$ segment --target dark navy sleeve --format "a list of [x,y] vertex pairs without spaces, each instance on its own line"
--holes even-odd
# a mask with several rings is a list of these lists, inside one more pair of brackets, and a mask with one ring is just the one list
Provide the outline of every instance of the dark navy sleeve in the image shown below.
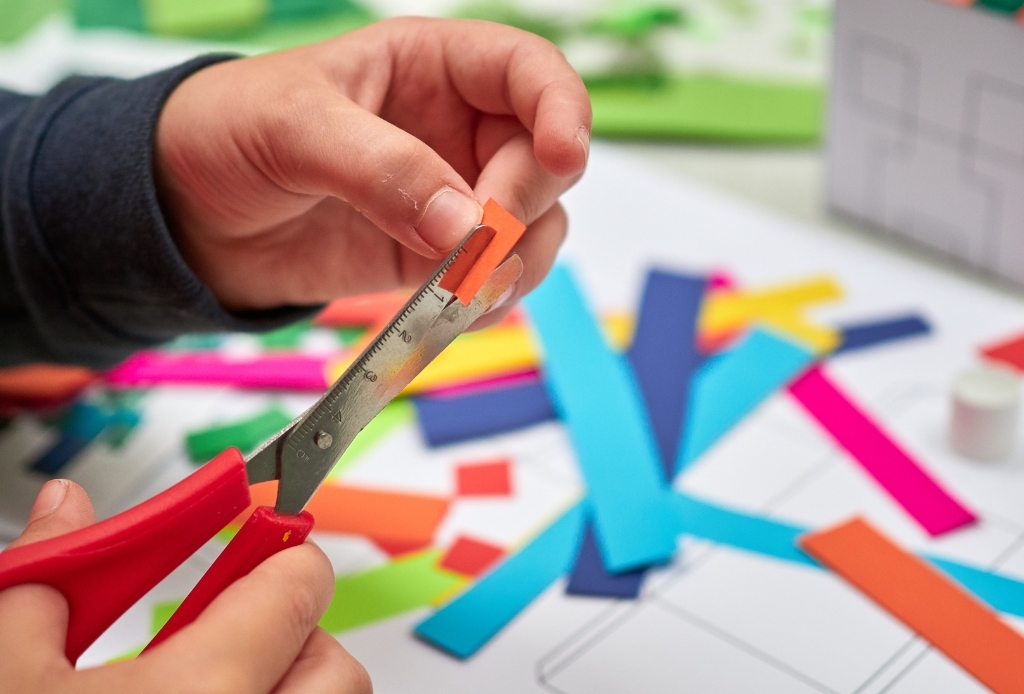
[[185,263],[168,230],[158,202],[153,173],[154,132],[161,108],[173,89],[194,71],[232,56],[216,55],[199,58],[166,71],[133,80],[87,77],[70,77],[43,95],[30,97],[0,90],[0,366],[33,361],[76,363],[100,369],[115,364],[136,350],[162,343],[184,332],[271,329],[309,313],[309,308],[288,307],[242,314],[226,312]]

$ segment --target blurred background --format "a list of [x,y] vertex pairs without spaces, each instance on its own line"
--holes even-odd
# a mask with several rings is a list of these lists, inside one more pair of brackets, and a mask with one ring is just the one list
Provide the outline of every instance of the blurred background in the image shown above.
[[831,0],[671,0],[667,2],[571,0],[555,4],[537,0],[39,0],[0,0],[0,86],[29,92],[42,91],[70,73],[132,76],[158,69],[214,49],[253,54],[321,40],[385,17],[407,14],[481,18],[506,23],[540,34],[558,44],[585,79],[594,104],[594,136],[632,143],[627,147],[660,167],[717,186],[805,221],[820,222],[825,212],[820,193],[822,139],[832,16]]

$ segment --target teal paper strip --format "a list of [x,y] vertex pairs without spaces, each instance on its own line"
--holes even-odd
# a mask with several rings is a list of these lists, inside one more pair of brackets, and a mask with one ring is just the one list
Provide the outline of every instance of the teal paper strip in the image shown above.
[[[680,518],[680,531],[697,538],[776,558],[819,568],[823,568],[796,545],[798,537],[811,529],[778,522],[763,517],[723,508],[677,492],[675,502]],[[921,555],[994,609],[1002,613],[1024,617],[1024,582],[990,571],[929,555]]]
[[625,358],[609,349],[570,271],[562,264],[553,269],[546,280],[524,300],[543,347],[545,384],[568,430],[587,489],[602,558],[608,571],[619,572],[669,560],[676,548],[676,521],[669,491],[663,482],[661,464],[639,389]]
[[814,360],[811,353],[789,341],[761,329],[755,329],[736,347],[709,361],[696,372],[691,385],[690,406],[676,465],[677,474],[710,448],[721,437],[771,395],[796,376]]
[[673,498],[680,518],[680,531],[697,538],[793,562],[806,564],[822,568],[815,560],[801,550],[796,543],[799,536],[807,532],[807,528],[782,523],[720,507],[678,492]]
[[474,654],[555,581],[568,572],[574,560],[583,524],[585,503],[580,501],[528,544],[441,609],[418,625],[415,630],[417,636],[459,658],[468,658]]

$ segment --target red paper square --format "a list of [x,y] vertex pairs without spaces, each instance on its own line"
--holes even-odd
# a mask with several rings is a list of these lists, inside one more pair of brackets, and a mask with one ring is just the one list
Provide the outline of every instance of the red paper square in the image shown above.
[[457,573],[472,577],[477,577],[500,559],[505,554],[503,549],[485,542],[460,535],[449,549],[440,562],[441,567]]
[[493,461],[459,465],[456,470],[457,480],[457,496],[511,496],[511,477],[510,473],[511,461],[506,458]]

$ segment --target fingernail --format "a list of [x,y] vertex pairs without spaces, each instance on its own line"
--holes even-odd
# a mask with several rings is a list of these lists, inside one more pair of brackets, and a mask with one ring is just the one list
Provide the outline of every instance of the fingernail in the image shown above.
[[451,188],[446,187],[434,195],[428,203],[424,214],[416,228],[417,233],[430,246],[439,251],[446,251],[454,247],[482,218],[482,208],[477,201]]
[[581,144],[583,149],[585,162],[589,159],[590,141],[591,136],[589,131],[586,126],[581,126],[577,132],[577,138]]
[[498,309],[507,303],[513,295],[516,287],[516,283],[513,283],[501,294],[487,310],[485,313],[490,313]]
[[62,504],[66,498],[69,485],[68,480],[60,479],[55,479],[45,483],[38,494],[30,513],[30,520],[36,520],[51,514],[57,510]]

